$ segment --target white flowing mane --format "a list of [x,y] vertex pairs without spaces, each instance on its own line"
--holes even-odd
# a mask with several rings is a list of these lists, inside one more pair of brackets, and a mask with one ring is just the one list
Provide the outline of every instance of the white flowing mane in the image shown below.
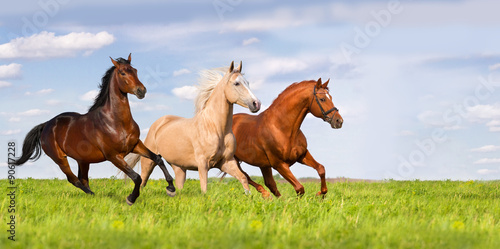
[[203,70],[199,73],[200,77],[197,87],[198,91],[198,94],[195,100],[195,113],[198,113],[204,109],[209,98],[213,91],[217,85],[223,78],[225,74],[228,70],[228,67],[224,67],[220,68],[216,68],[208,70]]

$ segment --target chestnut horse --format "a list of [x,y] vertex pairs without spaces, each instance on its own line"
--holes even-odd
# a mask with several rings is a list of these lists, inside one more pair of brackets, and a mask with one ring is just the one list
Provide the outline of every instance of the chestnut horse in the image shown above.
[[[277,97],[269,108],[258,115],[238,114],[233,115],[233,129],[237,142],[237,149],[235,153],[236,160],[260,167],[266,185],[275,196],[281,196],[272,174],[272,168],[278,171],[286,180],[292,184],[298,195],[304,194],[304,188],[289,169],[296,161],[316,169],[321,179],[321,190],[317,195],[325,195],[327,191],[324,166],[317,162],[308,151],[306,138],[300,129],[301,124],[308,113],[312,113],[316,117],[320,118],[329,123],[331,127],[337,129],[342,127],[343,120],[338,110],[333,103],[328,87],[329,80],[322,84],[321,78],[317,81],[311,80],[292,84]],[[248,179],[250,184],[256,188],[264,197],[269,197],[269,193],[260,185],[255,182],[244,172]]]
[[[261,103],[250,90],[248,83],[241,73],[242,67],[241,61],[238,68],[234,68],[233,61],[228,70],[221,72],[217,70],[208,70],[202,71],[198,95],[196,99],[196,115],[192,118],[185,118],[169,115],[161,117],[153,123],[144,142],[153,152],[161,154],[174,170],[177,189],[182,189],[186,178],[186,170],[199,170],[200,186],[203,193],[207,192],[207,176],[209,168],[217,168],[233,176],[239,180],[247,193],[249,188],[247,179],[240,169],[234,158],[234,152],[236,148],[235,138],[232,131],[233,104],[237,104],[256,112],[260,109]],[[157,163],[145,158],[141,158],[141,170],[142,184],[144,187],[156,164]],[[136,155],[126,159],[132,167],[138,163],[140,157]]]
[[[68,181],[88,194],[94,194],[90,189],[88,179],[89,164],[108,160],[130,177],[134,181],[135,185],[133,192],[126,198],[127,204],[132,205],[140,194],[141,177],[128,166],[124,157],[131,152],[137,153],[154,161],[161,166],[168,183],[167,191],[174,192],[173,179],[169,174],[160,156],[151,152],[139,139],[140,133],[139,127],[133,119],[130,108],[127,93],[134,94],[140,99],[144,98],[147,90],[137,77],[137,70],[130,65],[131,55],[127,59],[120,58],[115,61],[111,58],[113,65],[105,74],[100,85],[100,92],[96,98],[94,104],[85,115],[72,112],[62,113],[48,121],[33,128],[27,135],[24,141],[21,157],[15,161],[15,165],[22,165],[28,160],[38,160],[42,153],[41,149],[57,164],[67,177]],[[76,160],[79,166],[78,177],[74,175],[70,168],[67,158],[68,156]]]

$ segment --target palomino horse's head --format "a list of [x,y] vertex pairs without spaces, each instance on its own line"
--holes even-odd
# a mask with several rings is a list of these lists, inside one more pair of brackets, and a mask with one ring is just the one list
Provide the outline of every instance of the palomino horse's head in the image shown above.
[[335,129],[341,128],[343,123],[343,119],[340,114],[338,109],[335,106],[332,101],[332,97],[329,93],[328,85],[329,79],[323,84],[322,83],[321,78],[319,78],[315,86],[311,91],[313,95],[313,99],[310,108],[310,112],[316,117],[321,118],[326,122],[330,123],[331,127]]
[[117,81],[119,85],[119,89],[124,93],[128,93],[136,95],[140,99],[144,98],[146,93],[146,89],[144,85],[139,81],[137,74],[137,70],[130,65],[131,61],[131,55],[130,53],[127,61],[121,58],[116,61],[110,57],[112,62],[115,67],[114,76]]
[[234,62],[232,62],[227,73],[229,74],[224,91],[227,99],[231,103],[235,103],[249,109],[250,111],[254,113],[260,110],[261,104],[260,100],[251,92],[248,81],[245,79],[241,73],[242,68],[242,64],[240,61],[239,67],[235,69],[234,66]]

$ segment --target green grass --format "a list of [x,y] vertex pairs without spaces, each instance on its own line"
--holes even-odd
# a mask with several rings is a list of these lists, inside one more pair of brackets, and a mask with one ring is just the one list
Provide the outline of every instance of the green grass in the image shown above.
[[[252,188],[252,195],[245,195],[242,187],[238,181],[227,179],[223,184],[211,179],[207,194],[201,194],[198,180],[188,180],[183,190],[178,192],[176,197],[170,199],[165,192],[166,182],[156,180],[150,181],[133,207],[125,204],[125,197],[132,191],[132,182],[114,179],[91,179],[90,184],[95,196],[86,195],[64,180],[45,180],[24,179],[17,180],[16,243],[7,239],[8,203],[6,196],[7,180],[0,180],[5,193],[0,206],[0,215],[2,223],[0,248],[500,248],[500,181],[485,182],[427,181],[393,181],[374,183],[342,183],[328,184],[329,192],[324,200],[313,195],[319,190],[319,183],[305,183],[306,194],[298,199],[292,187],[286,183],[277,184],[283,195],[280,199],[265,200]],[[261,184],[263,179],[256,178]]]

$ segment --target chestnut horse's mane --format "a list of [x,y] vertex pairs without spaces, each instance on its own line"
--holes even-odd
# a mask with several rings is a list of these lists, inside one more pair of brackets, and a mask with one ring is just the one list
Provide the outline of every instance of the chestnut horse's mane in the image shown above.
[[[297,91],[298,90],[304,87],[310,83],[314,83],[315,85],[316,81],[314,80],[305,80],[305,81],[293,83],[280,93],[272,103],[270,107],[276,105],[281,105],[283,101],[287,101],[286,98],[288,95],[295,94]],[[311,91],[312,93],[312,89],[311,87]]]
[[[116,66],[112,66],[112,67],[108,69],[104,75],[101,80],[101,84],[99,86],[100,90],[99,94],[95,97],[94,104],[90,107],[88,111],[90,112],[97,109],[105,104],[109,96],[109,87],[110,83],[115,67]],[[121,57],[115,60],[121,64],[127,64],[131,65],[129,61]]]

